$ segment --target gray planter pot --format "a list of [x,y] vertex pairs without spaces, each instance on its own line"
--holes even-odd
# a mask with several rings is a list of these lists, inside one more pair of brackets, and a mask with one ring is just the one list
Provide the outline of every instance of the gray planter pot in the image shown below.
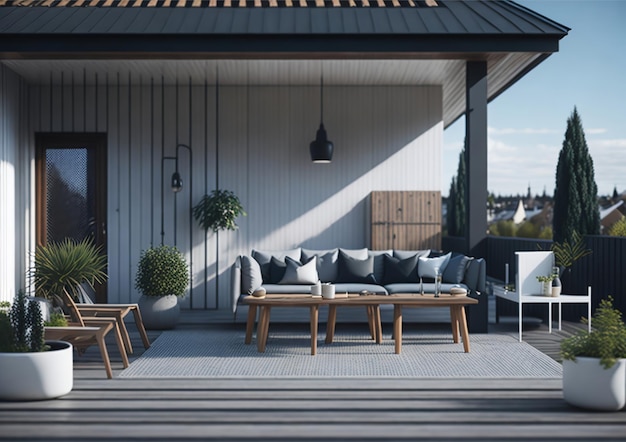
[[174,295],[169,295],[161,297],[142,295],[138,302],[142,317],[143,322],[146,329],[159,330],[172,329],[177,325],[180,314],[180,308],[178,304],[178,298]]
[[29,353],[0,353],[0,400],[19,401],[44,400],[56,398],[67,394],[73,389],[73,346],[65,341],[45,341],[52,349],[48,351]]
[[563,395],[565,402],[578,407],[597,410],[614,411],[622,409],[626,404],[626,359],[620,359],[613,367],[606,369],[600,365],[598,358],[582,357],[577,357],[575,361],[563,360]]

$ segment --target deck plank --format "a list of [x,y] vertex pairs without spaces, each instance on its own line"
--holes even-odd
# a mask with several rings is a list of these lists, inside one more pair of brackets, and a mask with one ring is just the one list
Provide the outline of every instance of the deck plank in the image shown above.
[[[89,349],[84,356],[76,358],[74,390],[68,395],[53,401],[16,403],[0,402],[0,440],[61,441],[95,440],[102,441],[135,440],[139,441],[184,440],[255,441],[295,440],[303,441],[332,440],[354,441],[413,440],[588,440],[603,441],[622,440],[626,432],[626,411],[607,413],[591,412],[570,407],[562,401],[561,381],[557,379],[441,379],[391,378],[265,379],[106,379],[97,349]],[[546,325],[531,322],[525,327],[523,339],[558,360],[559,341],[579,329],[578,324],[564,323],[563,330],[548,334]],[[517,334],[517,324],[505,322],[490,325],[490,332]],[[140,356],[144,350],[137,330],[128,324],[135,352],[131,360]],[[115,344],[111,342],[111,355],[115,375],[123,368]],[[194,320],[184,323],[180,327],[208,327]],[[149,332],[150,339],[154,340],[160,332]],[[226,326],[227,320],[212,327]],[[229,327],[244,327],[230,323]]]

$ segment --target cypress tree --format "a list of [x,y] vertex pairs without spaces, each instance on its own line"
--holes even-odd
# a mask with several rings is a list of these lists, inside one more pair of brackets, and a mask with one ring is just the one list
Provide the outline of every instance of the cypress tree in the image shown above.
[[466,154],[465,146],[459,156],[459,161],[457,175],[455,197],[455,210],[454,217],[455,215],[456,236],[466,236],[466,224],[467,212],[466,208],[467,194]]
[[454,176],[451,182],[448,199],[446,217],[448,236],[456,236],[455,206],[456,194],[456,180]]
[[597,186],[595,182],[593,161],[589,153],[580,117],[575,107],[572,114],[568,119],[564,142],[559,155],[556,174],[556,184],[554,198],[554,208],[553,223],[554,241],[559,243],[571,239],[575,231],[581,235],[592,234],[599,234],[600,229],[599,212],[597,204]]

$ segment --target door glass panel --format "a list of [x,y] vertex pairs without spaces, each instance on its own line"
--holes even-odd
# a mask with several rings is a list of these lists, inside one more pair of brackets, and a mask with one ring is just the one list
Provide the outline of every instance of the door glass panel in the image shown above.
[[79,241],[87,237],[95,238],[95,216],[93,204],[94,186],[94,173],[89,173],[89,157],[87,148],[46,149],[45,157],[46,177],[46,208],[46,242],[55,241],[61,241],[65,238],[71,238]]

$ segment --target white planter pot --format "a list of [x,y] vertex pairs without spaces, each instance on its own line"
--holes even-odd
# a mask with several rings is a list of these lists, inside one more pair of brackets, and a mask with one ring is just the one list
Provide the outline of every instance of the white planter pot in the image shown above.
[[605,369],[599,362],[599,358],[577,357],[576,361],[563,360],[563,394],[565,402],[578,407],[599,410],[616,411],[626,406],[626,359],[620,359],[611,369]]
[[53,399],[67,394],[73,389],[73,360],[72,345],[62,341],[45,341],[52,349],[47,351],[32,353],[0,353],[0,400],[20,401]]
[[178,299],[175,295],[171,295],[160,297],[142,295],[138,302],[142,317],[143,322],[146,329],[159,330],[172,329],[177,325],[180,314],[180,308],[178,304]]

